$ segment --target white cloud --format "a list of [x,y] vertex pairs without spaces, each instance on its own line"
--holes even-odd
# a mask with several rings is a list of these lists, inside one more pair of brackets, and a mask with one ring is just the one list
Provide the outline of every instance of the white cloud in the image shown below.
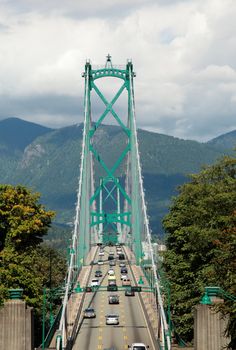
[[[138,126],[181,137],[203,140],[235,128],[236,72],[235,52],[236,48],[236,4],[234,0],[218,0],[160,1],[132,0],[127,7],[127,0],[76,1],[14,0],[2,2],[0,6],[0,98],[2,105],[0,113],[1,118],[10,116],[14,110],[14,114],[26,119],[34,114],[34,121],[53,126],[65,125],[68,121],[77,123],[76,109],[77,105],[72,103],[73,108],[69,108],[69,98],[82,101],[83,93],[83,80],[81,76],[86,58],[91,58],[93,64],[104,64],[106,53],[111,52],[115,64],[125,64],[127,58],[132,58],[137,75],[135,86]],[[64,107],[60,105],[62,113],[58,112],[58,106],[53,107],[60,97],[65,103]],[[15,102],[14,106],[10,105],[9,101]],[[81,119],[81,109],[77,112]]]

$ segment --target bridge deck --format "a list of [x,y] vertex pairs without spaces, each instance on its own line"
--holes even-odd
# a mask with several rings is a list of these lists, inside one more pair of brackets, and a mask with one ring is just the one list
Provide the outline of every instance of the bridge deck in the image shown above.
[[[83,309],[92,306],[96,311],[96,319],[84,319],[80,316],[79,326],[76,339],[72,350],[92,350],[96,349],[101,350],[113,347],[118,350],[128,349],[128,344],[132,344],[134,342],[142,342],[150,346],[150,350],[155,350],[159,348],[153,344],[152,335],[150,331],[150,326],[147,320],[139,299],[138,293],[133,297],[129,297],[125,296],[124,291],[112,292],[108,292],[104,289],[95,293],[86,293],[85,299],[83,305]],[[103,275],[101,286],[106,287],[108,283],[108,279],[107,272],[109,268],[109,264],[107,259],[109,250],[113,250],[115,253],[115,247],[111,248],[106,248],[105,255],[103,258],[105,264],[100,266],[96,265],[92,267],[91,280],[94,276],[95,271],[99,269],[102,271]],[[117,326],[106,325],[105,315],[110,313],[118,313],[120,322]],[[120,304],[116,305],[112,305],[108,304],[108,294],[119,294]],[[121,287],[122,283],[120,277],[120,271],[119,262],[118,260],[114,269],[117,280],[117,285]],[[133,286],[135,283],[129,265],[128,267],[128,274]]]

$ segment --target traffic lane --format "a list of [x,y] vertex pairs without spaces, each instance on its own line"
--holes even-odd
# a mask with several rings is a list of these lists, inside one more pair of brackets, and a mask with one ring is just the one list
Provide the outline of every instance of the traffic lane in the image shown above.
[[[123,291],[122,300],[124,307],[125,323],[125,327],[124,334],[126,335],[126,339],[129,345],[135,342],[142,342],[151,347],[149,348],[154,350],[152,342],[150,333],[148,329],[147,323],[139,299],[138,293],[136,292],[134,297],[126,297]],[[130,279],[133,286],[136,284],[135,282],[129,265],[127,265],[128,272],[128,276]]]
[[102,349],[104,349],[114,347],[117,349],[124,349],[124,341],[123,337],[122,322],[120,318],[120,324],[118,325],[106,325],[106,315],[111,314],[118,314],[120,317],[120,304],[109,304],[108,301],[108,295],[113,294],[120,294],[120,292],[115,292],[111,293],[103,292],[104,296],[104,302],[102,306],[103,313],[103,318],[101,318],[102,324],[102,336],[101,341],[98,345],[102,345]]
[[[111,347],[116,347],[119,349],[127,349],[129,344],[136,342],[142,342],[150,345],[150,349],[153,349],[152,344],[147,326],[144,315],[142,311],[140,304],[137,293],[135,297],[126,297],[123,290],[123,292],[115,292],[112,294],[118,294],[120,297],[120,304],[116,305],[109,305],[105,306],[105,313],[117,313],[119,316],[120,322],[119,326],[105,326],[103,333],[103,342],[104,348]],[[120,268],[119,263],[122,262],[118,260],[114,269],[117,280],[117,285],[122,286],[122,281],[120,278]],[[130,269],[129,265],[127,264],[128,273],[128,277],[130,278],[132,285],[135,285]],[[106,276],[106,278],[104,282],[108,281]]]
[[[100,317],[101,333],[98,344],[98,348],[104,349],[107,348],[114,347],[118,349],[125,349],[124,344],[122,325],[121,320],[119,325],[106,325],[106,315],[111,314],[116,314],[120,315],[120,304],[109,304],[108,299],[109,295],[118,295],[121,297],[122,292],[116,291],[112,292],[108,292],[105,290],[97,293],[96,300],[96,308],[100,310]],[[108,276],[107,271],[111,268],[114,270],[117,282],[119,278],[119,267],[118,265],[110,267],[108,260],[103,267],[106,272],[106,274],[101,285],[106,288],[108,284]],[[101,305],[99,304],[101,299]],[[108,254],[111,250],[110,248]]]
[[[97,314],[96,319],[84,319],[80,330],[75,343],[74,350],[81,349],[87,350],[91,349],[102,349],[112,347],[110,346],[116,347],[119,349],[127,349],[127,344],[124,344],[124,337],[121,322],[119,326],[106,325],[106,320],[105,316],[110,313],[115,313],[119,314],[119,305],[112,305],[108,303],[108,296],[111,294],[117,294],[121,296],[122,292],[116,292],[98,291],[93,299],[93,293],[87,293],[85,298],[84,307],[85,308],[89,306],[94,308]],[[103,265],[94,265],[92,271],[90,281],[94,276],[95,271],[100,268],[102,270],[103,274],[102,286],[106,287],[108,283],[108,277],[107,272],[110,267],[108,261]],[[117,277],[119,272],[119,266],[115,266],[114,269]]]
[[[81,326],[77,335],[73,350],[82,349],[86,350],[93,349],[102,349],[102,328],[104,325],[104,309],[105,297],[104,293],[100,291],[96,293],[86,293],[83,305],[83,310],[89,307],[94,307],[96,314],[96,318],[92,319],[84,319],[82,314],[80,320]],[[94,277],[96,270],[101,270],[103,275],[99,280],[102,280],[102,286],[105,286],[107,283],[107,271],[109,267],[107,262],[103,265],[93,265],[92,270],[88,284],[90,287],[91,281]],[[97,254],[95,258],[96,262],[99,258],[101,261],[101,257]],[[106,258],[108,258],[108,254]]]
[[[158,349],[157,345],[153,345],[152,339],[147,325],[146,318],[141,305],[139,298],[138,292],[135,292],[135,297],[128,297],[124,296],[124,306],[126,313],[126,320],[127,336],[129,345],[135,342],[141,342],[147,345],[149,345],[150,349]],[[134,280],[130,265],[127,264],[128,276],[131,281],[131,286],[135,286],[137,281]]]
[[144,343],[149,346],[151,350],[154,350],[152,342],[151,337],[146,321],[142,308],[139,301],[137,293],[134,297],[125,297],[124,303],[126,328],[127,330],[128,343],[130,344],[136,342],[140,342]]
[[[99,335],[98,330],[100,324],[99,317],[95,305],[96,297],[92,291],[91,293],[85,293],[85,298],[83,303],[82,312],[79,322],[80,326],[73,349],[87,349],[97,347],[97,340]],[[104,276],[106,272],[107,268],[103,265],[97,265],[97,264],[92,266],[91,274],[88,282],[88,286],[92,285],[91,284],[91,280],[95,277],[95,270],[101,270]],[[83,311],[89,307],[94,307],[96,314],[96,318],[92,319],[83,319]],[[94,260],[96,261],[100,258],[97,253]],[[91,332],[93,332],[93,337],[91,337]]]
[[[82,325],[78,333],[75,344],[72,350],[82,350],[103,349],[103,340],[104,316],[105,312],[104,311],[105,305],[106,303],[105,292],[97,292],[93,300],[92,297],[92,293],[87,293],[85,303],[87,303],[86,306],[94,307],[96,314],[96,318],[92,319],[83,319]],[[92,304],[91,302],[92,299]]]
[[[108,296],[111,294],[121,294],[121,292],[115,292],[111,293],[104,291],[97,293],[91,305],[91,298],[87,294],[86,302],[92,306],[95,310],[97,315],[96,319],[84,319],[81,328],[79,332],[75,343],[74,350],[82,350],[102,349],[112,347],[116,347],[119,349],[124,349],[123,331],[121,327],[122,323],[120,312],[120,304],[114,305],[108,303]],[[106,325],[106,315],[111,313],[120,315],[120,326]]]

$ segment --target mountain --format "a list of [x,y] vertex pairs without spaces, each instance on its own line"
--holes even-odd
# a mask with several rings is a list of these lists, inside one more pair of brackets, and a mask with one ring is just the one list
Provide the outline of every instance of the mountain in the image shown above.
[[2,154],[3,148],[7,153],[7,151],[11,153],[17,151],[24,151],[25,147],[32,142],[36,138],[52,130],[46,127],[33,123],[22,120],[18,118],[10,118],[0,121],[0,142],[1,148],[0,150]]
[[0,176],[1,182],[6,182],[11,181],[12,174],[14,174],[16,168],[23,155],[25,148],[28,145],[33,142],[34,139],[42,135],[51,131],[52,129],[47,128],[34,123],[29,122],[16,118],[9,118],[4,120],[0,121]]
[[[8,155],[0,155],[0,164],[4,158],[8,166],[0,170],[0,183],[23,184],[42,193],[42,202],[57,212],[56,221],[61,224],[73,221],[78,183],[82,135],[83,125],[74,125],[54,130],[45,128],[29,123],[28,127],[34,129],[34,134],[24,140],[16,142],[17,155],[12,151],[15,147],[13,141],[12,148],[9,140],[8,144],[9,150]],[[186,174],[198,172],[203,164],[210,164],[227,152],[211,144],[205,144],[194,141],[182,140],[174,137],[141,130],[138,130],[139,145],[148,211],[153,232],[158,233],[162,232],[161,223],[163,215],[167,212],[171,197],[176,194],[176,188],[188,179]],[[98,150],[108,167],[113,166],[115,161],[126,146],[126,138],[119,126],[104,125],[96,131],[93,143],[94,148]],[[20,121],[12,119],[12,135],[17,135]],[[95,163],[97,178],[105,172]],[[116,172],[116,176],[122,176],[123,165]],[[4,123],[0,122],[0,132],[4,133]],[[22,126],[27,130],[27,122],[23,122]]]
[[216,147],[219,149],[232,149],[236,148],[236,130],[234,130],[232,131],[227,133],[219,136],[209,141],[208,142],[209,145]]

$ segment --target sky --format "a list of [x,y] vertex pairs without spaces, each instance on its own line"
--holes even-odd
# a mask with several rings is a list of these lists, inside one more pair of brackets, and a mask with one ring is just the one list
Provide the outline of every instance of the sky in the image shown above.
[[[16,117],[50,127],[57,128],[83,122],[83,106],[84,80],[81,75],[87,58],[91,60],[92,65],[105,65],[106,55],[111,53],[113,65],[125,65],[128,59],[132,59],[136,74],[135,83],[135,92],[137,127],[186,139],[192,139],[204,142],[223,133],[236,129],[236,0],[78,0],[0,0],[0,120],[12,117]],[[102,107],[94,101],[94,116],[98,116]],[[111,99],[109,85],[104,84],[104,91]],[[125,113],[126,103],[124,98],[121,104],[121,113]]]

